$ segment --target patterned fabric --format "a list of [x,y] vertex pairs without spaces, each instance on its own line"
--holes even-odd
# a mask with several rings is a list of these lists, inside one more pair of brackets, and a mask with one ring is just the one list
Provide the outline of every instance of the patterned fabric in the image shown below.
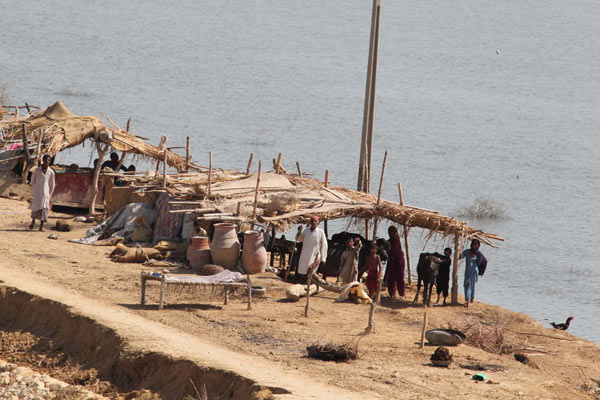
[[225,270],[217,274],[210,276],[181,276],[165,275],[165,282],[170,283],[202,284],[223,283],[227,283],[236,282],[244,280],[243,276],[241,273],[228,270]]
[[48,218],[49,210],[48,208],[44,208],[34,211],[32,211],[31,214],[32,219],[38,219],[43,222],[47,222]]
[[155,203],[155,207],[156,219],[153,232],[153,242],[156,243],[161,240],[173,240],[180,236],[183,224],[184,216],[182,213],[176,214],[169,213],[169,210],[173,210],[185,208],[188,206],[175,206],[169,205],[170,197],[168,193],[161,193]]

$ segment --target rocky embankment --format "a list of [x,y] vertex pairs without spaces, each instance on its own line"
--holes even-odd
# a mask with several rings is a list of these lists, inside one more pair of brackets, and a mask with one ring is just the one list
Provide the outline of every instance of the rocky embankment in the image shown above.
[[105,399],[105,397],[100,396],[77,386],[73,386],[46,375],[37,373],[29,368],[9,363],[0,359],[0,399],[13,400],[44,399],[57,399],[64,398],[81,400],[94,399]]

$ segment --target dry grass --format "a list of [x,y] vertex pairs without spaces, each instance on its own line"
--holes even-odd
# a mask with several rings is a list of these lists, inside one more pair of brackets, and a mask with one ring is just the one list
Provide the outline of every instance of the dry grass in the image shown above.
[[345,362],[351,360],[356,360],[358,357],[358,344],[356,343],[339,344],[328,342],[323,344],[319,343],[314,343],[308,346],[307,347],[308,357],[325,361]]
[[457,215],[464,218],[483,219],[507,219],[508,217],[505,211],[503,203],[484,197],[477,197],[472,204],[464,207],[458,211]]

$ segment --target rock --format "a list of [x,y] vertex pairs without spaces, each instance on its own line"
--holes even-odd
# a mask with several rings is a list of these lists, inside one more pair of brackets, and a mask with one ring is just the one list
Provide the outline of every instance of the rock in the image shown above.
[[77,222],[86,222],[88,221],[87,217],[83,216],[78,216],[74,218],[74,221]]
[[12,372],[12,374],[17,375],[19,375],[25,377],[33,377],[34,375],[34,371],[26,367],[16,367]]
[[[301,297],[306,297],[306,285],[298,284],[294,284],[289,287],[286,291],[286,296],[288,300],[293,301],[299,301]],[[319,291],[319,287],[315,284],[311,284],[310,289],[310,294],[311,296],[315,294]]]
[[55,234],[53,233],[49,235],[48,238],[49,239],[57,240],[58,238],[59,237]]
[[57,221],[56,224],[55,229],[58,231],[63,232],[67,232],[71,231],[71,225],[65,222],[59,221]]

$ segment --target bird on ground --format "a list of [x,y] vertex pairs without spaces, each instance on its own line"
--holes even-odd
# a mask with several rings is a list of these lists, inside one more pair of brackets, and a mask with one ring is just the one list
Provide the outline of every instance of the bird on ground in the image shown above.
[[558,324],[554,322],[549,323],[556,329],[565,330],[567,330],[570,325],[571,320],[575,319],[574,318],[573,316],[570,316],[566,321],[565,323],[560,323]]

